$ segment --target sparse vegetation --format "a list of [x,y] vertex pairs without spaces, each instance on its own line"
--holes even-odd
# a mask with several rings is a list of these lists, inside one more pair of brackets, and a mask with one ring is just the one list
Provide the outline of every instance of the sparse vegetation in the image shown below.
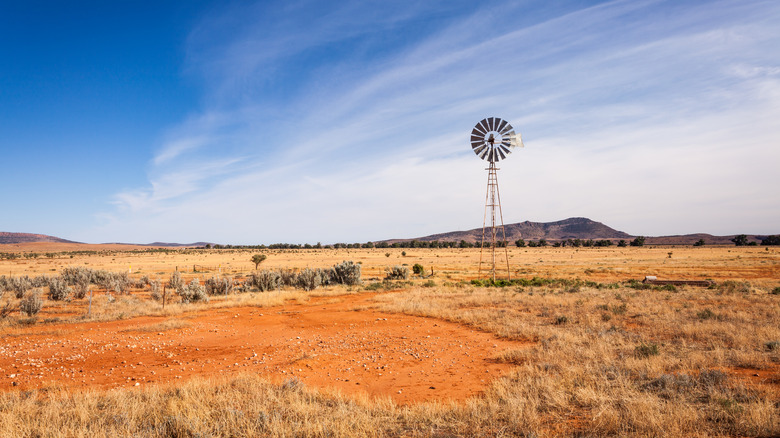
[[[745,263],[739,258],[757,250],[734,251],[717,263],[709,261],[686,278],[715,278],[712,288],[661,286],[623,280],[643,276],[650,259],[661,265],[669,249],[663,248],[638,250],[514,249],[512,281],[471,280],[476,273],[466,266],[437,268],[438,284],[432,280],[380,281],[387,259],[377,250],[372,264],[368,256],[361,258],[368,283],[364,288],[338,287],[329,270],[308,269],[304,263],[289,266],[297,289],[312,290],[300,282],[301,277],[319,272],[326,291],[309,294],[294,289],[273,293],[223,294],[217,278],[209,278],[201,288],[214,292],[208,308],[248,306],[269,314],[262,306],[281,305],[289,298],[304,306],[311,297],[372,290],[368,307],[382,312],[423,316],[464,325],[465,329],[494,333],[497,337],[521,341],[519,348],[497,354],[495,361],[513,366],[505,375],[486,382],[482,394],[458,404],[436,403],[400,406],[382,398],[373,399],[334,394],[292,376],[276,385],[254,375],[176,381],[176,385],[150,385],[144,389],[73,391],[54,385],[38,390],[0,392],[0,436],[27,436],[33,423],[39,436],[213,436],[576,436],[773,436],[780,434],[780,407],[777,403],[776,380],[780,334],[779,286],[771,271],[777,258],[771,248]],[[200,308],[176,303],[164,311],[137,289],[147,285],[159,295],[160,280],[136,280],[129,295],[118,296],[112,305],[103,293],[96,294],[97,320],[144,315],[190,314],[180,320],[162,321],[136,331],[159,332],[178,329],[195,330],[200,325],[189,322]],[[28,324],[52,324],[44,329],[56,333],[84,316],[62,317],[60,312],[83,308],[84,303],[46,302],[40,297],[52,281],[70,282],[56,276],[27,278],[38,290],[39,303],[46,306],[35,319],[25,320],[16,313],[1,321],[0,329],[19,337]],[[281,271],[250,272],[247,252],[234,255],[243,264],[240,290],[260,290],[262,272],[269,272],[268,291],[281,288]],[[689,248],[675,248],[673,270],[683,270],[690,254],[727,250],[715,246],[703,252]],[[604,254],[635,254],[640,263],[623,265],[624,259],[604,267]],[[577,270],[567,270],[565,259],[584,253],[595,253],[588,259],[573,262]],[[427,265],[434,252],[413,251],[414,260]],[[115,275],[90,270],[90,285]],[[169,282],[188,289],[194,281],[189,273],[185,284],[180,274]],[[9,291],[13,277],[0,277],[0,289]],[[771,277],[745,277],[748,267],[751,275],[761,269]],[[581,273],[587,267],[591,281],[574,278]],[[164,278],[172,268],[151,270]],[[3,300],[16,304],[10,293]]]
[[180,295],[182,303],[207,302],[209,301],[209,297],[206,293],[204,286],[200,284],[199,280],[197,278],[193,278],[190,283],[180,289],[176,291]]
[[68,286],[66,282],[60,278],[54,277],[49,282],[49,292],[48,296],[50,300],[57,301],[61,301],[69,299],[72,292],[72,289]]
[[33,317],[39,313],[43,306],[43,302],[40,291],[32,291],[27,293],[22,299],[19,304],[21,312],[25,314],[29,317]]
[[255,268],[256,270],[260,267],[258,266],[268,258],[265,254],[256,254],[254,256],[253,254],[251,261],[255,264]]
[[409,269],[404,266],[397,265],[390,268],[386,268],[386,274],[385,279],[390,280],[405,280],[409,278]]

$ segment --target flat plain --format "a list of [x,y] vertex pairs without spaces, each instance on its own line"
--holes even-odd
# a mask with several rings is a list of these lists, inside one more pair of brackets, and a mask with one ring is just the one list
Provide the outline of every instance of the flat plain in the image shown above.
[[[476,249],[403,249],[199,250],[49,243],[1,246],[0,253],[19,255],[0,260],[0,276],[56,276],[67,267],[128,273],[132,279],[166,280],[177,270],[186,281],[228,277],[238,285],[254,272],[253,253],[268,255],[260,270],[328,268],[348,259],[361,264],[361,286],[328,285],[309,291],[288,287],[266,292],[254,290],[210,297],[209,302],[183,304],[175,294],[164,308],[142,283],[122,295],[94,286],[90,313],[88,300],[44,301],[42,311],[32,319],[15,310],[0,320],[0,436],[533,436],[608,435],[661,436],[775,436],[780,434],[780,250],[775,247],[507,248],[511,277],[520,281],[501,287],[476,285],[472,280],[486,277],[487,251]],[[670,280],[711,280],[712,287],[657,287],[634,282],[648,275]],[[386,268],[423,265],[426,276],[385,282]],[[0,306],[17,307],[19,301],[10,290],[0,297]]]

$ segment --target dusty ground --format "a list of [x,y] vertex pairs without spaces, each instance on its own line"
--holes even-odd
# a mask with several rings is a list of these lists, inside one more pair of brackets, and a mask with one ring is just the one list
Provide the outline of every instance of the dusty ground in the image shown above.
[[[507,341],[469,327],[436,319],[365,310],[373,294],[364,293],[337,297],[321,297],[306,303],[289,303],[283,306],[218,308],[165,317],[145,317],[105,322],[40,324],[4,329],[0,344],[0,387],[4,390],[38,388],[50,386],[117,388],[176,382],[194,375],[206,376],[256,373],[280,382],[296,378],[312,386],[337,388],[347,392],[389,397],[401,403],[429,400],[465,399],[484,390],[492,379],[507,372],[510,367],[493,359],[504,350],[522,348],[522,343]],[[263,268],[327,267],[347,259],[362,263],[364,282],[381,279],[387,266],[422,263],[439,284],[478,277],[480,249],[396,249],[251,251],[245,250],[150,252],[121,251],[122,246],[79,246],[66,243],[20,246],[0,245],[0,252],[39,252],[39,257],[0,261],[0,275],[54,275],[66,266],[83,266],[95,269],[129,270],[136,279],[142,275],[164,279],[176,269],[186,273],[185,278],[227,275],[240,277],[254,270],[250,255],[261,251],[269,256]],[[747,281],[768,288],[780,286],[780,250],[776,248],[688,247],[612,248],[509,248],[509,258],[513,277],[577,278],[602,282],[615,282],[655,275],[662,279],[702,279]],[[65,305],[47,304],[40,318],[66,317],[85,312],[84,300]]]
[[365,393],[371,396],[388,396],[400,403],[434,400],[462,400],[478,393],[494,378],[506,372],[510,365],[496,363],[493,357],[510,347],[515,348],[523,344],[498,339],[489,334],[439,320],[364,310],[354,311],[355,306],[367,304],[373,293],[315,299],[310,303],[267,308],[245,307],[212,310],[173,317],[146,317],[98,323],[40,325],[7,333],[0,341],[0,388],[24,390],[51,386],[115,388],[174,382],[194,376],[220,376],[255,373],[279,382],[296,379],[313,386],[337,388],[347,393]]

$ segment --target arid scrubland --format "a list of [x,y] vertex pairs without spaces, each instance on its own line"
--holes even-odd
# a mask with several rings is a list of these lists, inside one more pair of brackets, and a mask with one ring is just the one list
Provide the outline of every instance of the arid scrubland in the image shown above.
[[[95,286],[91,317],[86,317],[86,298],[55,302],[47,297],[39,317],[9,315],[0,325],[2,335],[22,338],[30,327],[50,327],[54,330],[92,320],[126,319],[144,315],[169,317],[151,330],[182,329],[196,321],[181,318],[195,311],[246,306],[282,309],[292,301],[305,306],[316,297],[372,292],[373,296],[348,311],[377,311],[445,320],[519,342],[519,346],[496,355],[492,360],[511,365],[508,373],[484,384],[483,394],[460,401],[438,401],[400,405],[385,397],[371,397],[308,385],[294,376],[280,383],[252,373],[229,378],[197,377],[172,386],[163,384],[117,390],[83,389],[54,385],[32,390],[14,390],[5,377],[0,398],[0,436],[150,436],[154,437],[223,436],[776,436],[780,434],[780,261],[778,252],[761,248],[739,251],[732,248],[671,248],[512,251],[510,260],[520,277],[538,279],[496,288],[473,285],[480,250],[407,250],[407,256],[385,251],[352,251],[350,259],[339,253],[318,259],[307,252],[273,252],[260,268],[324,268],[348,259],[363,263],[363,285],[317,287],[310,291],[294,287],[211,296],[210,302],[181,303],[175,295],[165,308],[150,296],[149,287],[132,289],[128,294],[109,294]],[[669,278],[714,279],[712,288],[649,286],[625,280],[642,278],[639,274]],[[387,268],[418,263],[434,271],[432,277],[383,281]],[[246,281],[254,267],[245,252],[245,272],[233,274]],[[8,291],[0,304],[21,300]],[[173,270],[158,268],[163,282]],[[199,274],[190,272],[184,274],[186,283]]]

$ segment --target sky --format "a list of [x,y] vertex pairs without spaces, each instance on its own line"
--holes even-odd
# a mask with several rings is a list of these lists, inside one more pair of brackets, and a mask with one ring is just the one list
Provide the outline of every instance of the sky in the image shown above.
[[366,242],[482,227],[487,179],[486,164],[470,150],[469,135],[476,122],[491,115],[509,121],[525,143],[499,164],[498,177],[504,223],[586,217],[633,235],[659,236],[702,232],[716,234],[780,234],[780,2],[743,0],[509,1],[184,1],[48,2],[0,2],[0,231],[41,233],[84,242],[212,242],[225,244]]

